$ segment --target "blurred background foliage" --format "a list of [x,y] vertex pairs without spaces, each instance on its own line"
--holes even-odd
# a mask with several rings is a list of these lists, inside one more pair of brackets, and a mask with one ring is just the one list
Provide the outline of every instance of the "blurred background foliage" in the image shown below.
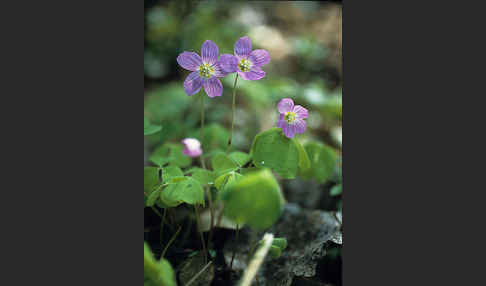
[[[145,28],[144,75],[145,79],[144,114],[152,123],[163,126],[162,132],[146,137],[149,148],[162,142],[171,141],[177,142],[189,134],[195,134],[199,124],[199,96],[188,97],[183,91],[183,82],[189,72],[178,66],[176,58],[182,51],[194,51],[198,53],[204,40],[209,39],[217,43],[221,53],[233,53],[233,45],[238,38],[247,35],[252,39],[253,47],[267,49],[272,57],[270,63],[264,67],[267,77],[258,81],[239,80],[237,88],[237,108],[233,143],[237,149],[248,151],[255,134],[276,125],[277,116],[276,105],[281,98],[290,97],[298,104],[309,108],[308,129],[302,139],[310,138],[319,140],[339,150],[341,145],[342,90],[341,29],[341,4],[333,2],[295,1],[179,1],[145,1]],[[231,125],[231,97],[234,78],[233,74],[223,79],[224,88],[222,97],[206,100],[206,121],[227,128]]]

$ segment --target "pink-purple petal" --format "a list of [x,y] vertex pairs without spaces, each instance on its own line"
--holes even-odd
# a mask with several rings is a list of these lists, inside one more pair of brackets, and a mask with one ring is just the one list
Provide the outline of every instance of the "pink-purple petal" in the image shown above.
[[264,78],[266,74],[261,68],[257,67],[251,67],[249,72],[242,72],[239,70],[237,71],[238,73],[243,79],[248,80],[258,80]]
[[221,81],[217,78],[216,77],[212,77],[204,82],[204,89],[209,97],[211,98],[219,96],[223,95],[222,94],[222,89],[223,89]]
[[224,72],[229,73],[236,72],[238,68],[238,58],[230,54],[223,54],[220,56],[220,60],[218,62],[220,66]]
[[187,95],[191,96],[195,94],[200,90],[202,86],[204,81],[200,76],[198,71],[194,71],[188,75],[184,82],[184,89]]
[[293,112],[295,112],[298,118],[302,118],[303,119],[308,117],[308,110],[300,105],[296,105],[293,109]]
[[219,61],[214,65],[212,66],[214,70],[213,76],[220,78],[225,76],[229,73],[225,71],[224,71]]
[[270,56],[268,52],[268,51],[262,49],[258,49],[252,51],[249,56],[248,59],[254,66],[259,67],[260,67],[267,64],[270,60]]
[[282,127],[283,132],[286,137],[291,138],[295,137],[296,131],[296,126],[292,124],[285,124],[283,128]]
[[177,57],[177,61],[180,66],[187,70],[193,71],[197,70],[202,63],[201,57],[196,53],[194,52],[183,52]]
[[185,138],[185,139],[181,141],[184,146],[183,153],[188,156],[193,157],[199,157],[202,153],[201,145],[199,141],[197,139],[193,138]]
[[190,157],[198,157],[202,154],[202,150],[201,149],[195,150],[184,149],[183,152],[186,155]]
[[296,133],[301,134],[305,132],[306,128],[306,123],[303,119],[299,119],[298,117],[294,123],[296,129]]
[[243,36],[245,37],[242,37],[238,40],[237,41],[234,46],[234,54],[240,57],[244,57],[244,58],[248,57],[251,51],[252,45],[250,38],[247,36]]
[[292,99],[288,98],[284,98],[279,102],[277,106],[279,113],[284,114],[287,112],[293,111],[294,107],[294,103]]
[[286,121],[284,119],[284,114],[280,114],[280,115],[279,119],[277,123],[277,127],[282,128],[286,125]]
[[215,64],[217,62],[218,58],[219,50],[217,45],[213,42],[209,40],[206,40],[202,45],[201,49],[201,53],[202,61],[211,65]]

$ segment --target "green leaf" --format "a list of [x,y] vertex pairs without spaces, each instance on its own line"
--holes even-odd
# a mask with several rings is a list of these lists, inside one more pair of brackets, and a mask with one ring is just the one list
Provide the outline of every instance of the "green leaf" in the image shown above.
[[159,132],[162,128],[161,126],[151,125],[145,128],[144,129],[144,135],[149,135]]
[[190,174],[192,174],[192,178],[193,178],[198,181],[201,185],[210,185],[214,184],[215,178],[215,176],[213,172],[209,170],[198,168],[197,167],[191,169]]
[[283,250],[284,249],[287,247],[287,239],[285,238],[274,238],[273,242],[272,240],[272,245],[276,246]]
[[173,269],[168,261],[162,258],[160,261],[156,261],[148,244],[144,241],[144,276],[148,278],[148,281],[144,281],[144,284],[166,286],[177,286],[176,282],[175,273]]
[[190,157],[186,156],[183,152],[183,146],[179,144],[167,143],[161,146],[160,146],[153,152],[149,158],[150,161],[159,166],[163,166],[167,164],[180,167],[186,167],[190,165],[192,161]]
[[217,178],[216,179],[214,183],[216,188],[220,191],[222,191],[223,190],[225,186],[242,177],[244,177],[243,176],[233,171],[222,175]]
[[299,169],[308,170],[309,165],[305,150],[301,147],[299,142],[294,138],[290,139],[285,136],[280,128],[272,128],[255,136],[251,149],[251,155],[253,159],[253,164],[257,167],[261,168],[266,167],[271,169],[284,178],[291,179],[295,178],[299,170]]
[[304,148],[300,143],[299,141],[294,138],[292,139],[297,147],[299,155],[299,159],[298,164],[299,168],[299,172],[304,172],[308,171],[311,166],[311,163],[307,153]]
[[260,168],[254,167],[250,167],[246,168],[241,168],[240,170],[240,174],[245,175],[246,175],[253,172],[261,170]]
[[266,168],[257,172],[253,172],[236,180],[225,187],[224,191],[220,193],[221,198],[225,203],[224,214],[236,223],[241,224],[246,223],[250,226],[256,229],[264,229],[269,227],[275,223],[280,216],[284,201],[280,188],[271,171]]
[[154,205],[156,201],[160,196],[161,190],[158,190],[151,192],[147,199],[146,204],[147,207],[150,207]]
[[184,175],[184,174],[180,168],[176,166],[167,166],[169,167],[162,168],[162,175],[163,183],[165,183],[169,181],[171,179],[175,177],[183,177]]
[[342,184],[338,184],[338,185],[333,186],[330,191],[330,195],[333,196],[337,196],[341,194],[342,192]]
[[170,207],[174,207],[184,202],[191,205],[200,204],[205,205],[204,196],[204,191],[200,183],[196,180],[190,177],[176,177],[171,179],[168,186],[163,190],[160,197],[163,203]]
[[159,181],[158,172],[159,168],[155,167],[144,167],[144,192],[148,195],[153,192],[153,191],[157,185],[158,186],[160,182]]
[[333,173],[335,169],[337,161],[337,154],[335,150],[330,147],[323,144],[319,142],[312,141],[306,143],[304,147],[309,157],[311,164],[311,168],[305,171],[300,172],[298,175],[305,179],[315,179],[318,183],[323,183],[329,179]]
[[282,252],[280,247],[272,245],[271,244],[269,251],[270,256],[274,258],[279,258],[281,256],[281,252]]
[[236,151],[229,154],[229,157],[233,160],[241,167],[243,166],[250,161],[251,158],[249,154],[243,152],[237,151]]
[[238,164],[232,159],[227,155],[223,153],[219,153],[213,156],[211,161],[213,170],[216,175],[220,175],[224,173],[226,173],[237,170],[238,168]]
[[149,119],[144,118],[144,135],[150,135],[155,133],[161,130],[162,128],[162,127],[157,125],[153,125],[147,120]]

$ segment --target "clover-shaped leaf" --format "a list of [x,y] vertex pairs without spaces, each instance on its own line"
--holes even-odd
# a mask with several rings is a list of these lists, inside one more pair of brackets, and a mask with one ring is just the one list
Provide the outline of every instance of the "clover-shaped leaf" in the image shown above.
[[267,169],[263,169],[257,172],[253,172],[234,181],[226,186],[220,194],[221,198],[225,203],[224,214],[233,221],[239,224],[247,223],[250,226],[256,229],[264,229],[269,227],[276,222],[280,215],[284,202],[283,196],[279,186],[271,171]]
[[250,155],[252,156],[253,164],[257,167],[264,168],[266,167],[271,169],[284,178],[289,179],[297,178],[296,177],[299,170],[308,170],[310,166],[309,159],[305,150],[295,138],[290,139],[285,136],[280,128],[273,128],[258,134],[254,139],[251,149]]
[[224,153],[216,153],[212,158],[211,162],[214,173],[218,176],[222,174],[237,170],[239,167],[237,163],[227,155]]
[[215,174],[211,171],[206,169],[202,169],[197,167],[195,167],[190,169],[190,170],[185,173],[190,174],[192,174],[192,178],[198,181],[202,185],[210,185],[214,184],[215,178]]
[[311,164],[311,168],[300,172],[298,175],[305,179],[315,179],[318,183],[323,183],[329,179],[333,173],[336,168],[337,160],[337,154],[335,150],[328,146],[324,144],[319,142],[312,141],[306,143],[304,147],[309,157]]
[[251,158],[249,154],[240,151],[236,151],[231,153],[230,152],[229,157],[232,159],[241,167],[243,166],[251,160]]
[[150,155],[149,160],[155,164],[161,167],[167,164],[180,167],[186,167],[190,165],[192,161],[190,157],[186,156],[183,152],[183,146],[179,144],[167,143],[160,146]]
[[200,204],[203,205],[205,204],[204,197],[204,191],[200,183],[196,180],[190,177],[173,177],[169,182],[167,186],[162,190],[160,198],[163,203],[168,206],[173,207],[177,206],[182,203],[186,203],[192,205]]
[[244,177],[242,175],[237,173],[233,171],[226,173],[216,178],[215,183],[214,183],[216,188],[220,191],[222,191],[223,190],[225,186],[242,177]]

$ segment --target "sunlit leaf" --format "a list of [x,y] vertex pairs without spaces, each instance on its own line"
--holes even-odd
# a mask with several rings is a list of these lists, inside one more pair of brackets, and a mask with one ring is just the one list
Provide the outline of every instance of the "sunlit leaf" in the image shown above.
[[163,182],[165,183],[169,181],[171,179],[175,177],[180,177],[184,176],[184,174],[180,168],[176,166],[170,166],[162,168],[162,174]]
[[236,170],[238,169],[238,164],[232,159],[227,155],[224,153],[218,153],[212,157],[211,164],[212,162],[212,167],[216,175],[218,175]]
[[214,184],[215,177],[216,177],[214,173],[212,171],[204,169],[198,168],[193,168],[190,172],[191,175],[192,173],[192,178],[193,178],[198,181],[201,185],[210,185]]
[[155,167],[144,167],[144,191],[148,196],[160,182],[159,181],[158,172],[159,168]]
[[243,166],[251,160],[251,158],[249,154],[243,152],[237,151],[236,151],[229,154],[229,157],[235,161],[240,167]]
[[250,226],[257,229],[264,229],[269,227],[275,223],[280,216],[284,201],[280,188],[271,171],[267,169],[265,169],[248,174],[226,186],[224,190],[220,193],[221,199],[225,202],[224,215],[238,223],[246,223]]
[[216,178],[215,182],[215,186],[219,191],[223,190],[225,186],[242,177],[243,176],[233,171],[226,173]]
[[182,203],[192,204],[190,205],[200,204],[204,205],[204,191],[200,183],[196,180],[190,177],[176,177],[172,178],[167,187],[164,188],[162,192],[160,197],[163,203],[171,207],[174,207]]
[[147,199],[146,204],[146,206],[150,207],[154,205],[156,201],[160,196],[161,190],[159,189],[160,190],[156,190],[151,193],[150,194]]
[[285,136],[280,128],[272,128],[268,130],[258,134],[255,138],[252,145],[251,152],[253,163],[256,167],[265,168],[263,167],[270,168],[284,178],[290,179],[295,178],[300,167],[301,168],[307,171],[309,164],[305,151],[300,144],[295,138],[290,139]]

